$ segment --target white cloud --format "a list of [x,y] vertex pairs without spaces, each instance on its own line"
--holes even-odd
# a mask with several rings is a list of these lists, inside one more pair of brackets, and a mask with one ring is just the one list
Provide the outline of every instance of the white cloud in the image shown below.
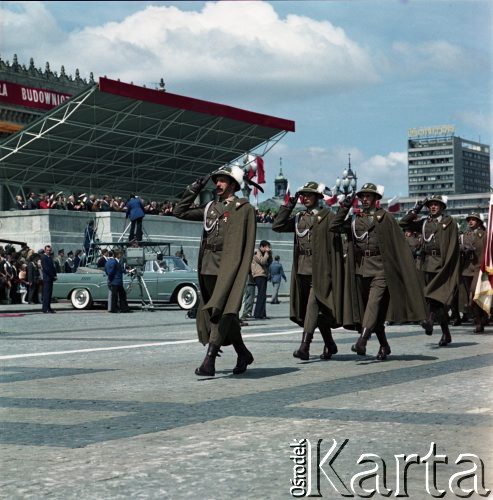
[[431,40],[426,42],[418,43],[394,42],[392,46],[394,64],[401,72],[418,73],[425,71],[440,72],[451,72],[453,73],[469,71],[477,62],[475,57],[462,47],[443,40]]
[[90,72],[140,84],[157,82],[164,76],[169,91],[226,100],[231,96],[242,97],[249,101],[280,100],[331,93],[375,83],[379,77],[370,53],[348,37],[344,30],[328,22],[292,14],[280,19],[271,4],[264,2],[230,2],[206,3],[201,11],[183,11],[176,7],[150,6],[120,21],[87,27],[82,30],[63,33],[42,3],[24,2],[12,5],[7,3],[1,12],[3,38],[2,54],[17,52],[25,60],[32,56],[43,61],[50,59],[52,67],[76,65],[84,76]]

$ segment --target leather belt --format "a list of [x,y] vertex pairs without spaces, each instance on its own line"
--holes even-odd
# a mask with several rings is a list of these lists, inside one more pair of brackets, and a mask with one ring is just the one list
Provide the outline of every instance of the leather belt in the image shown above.
[[362,250],[355,252],[359,255],[366,257],[376,256],[381,255],[380,251],[378,250],[370,250],[366,249],[368,250]]
[[426,253],[424,254],[434,256],[439,256],[441,255],[440,250],[428,250],[424,252]]
[[311,256],[312,254],[312,250],[310,249],[301,249],[300,247],[299,251],[299,255],[304,255]]
[[210,244],[206,243],[204,246],[204,250],[205,249],[213,251],[211,252],[222,251],[223,247],[223,245],[221,244]]

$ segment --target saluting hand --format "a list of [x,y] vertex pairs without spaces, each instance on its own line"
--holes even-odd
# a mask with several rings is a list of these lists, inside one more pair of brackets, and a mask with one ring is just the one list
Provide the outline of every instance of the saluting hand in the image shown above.
[[289,198],[287,203],[286,206],[289,210],[293,210],[297,203],[297,201],[299,197],[299,192],[296,192],[294,196]]
[[415,205],[412,210],[413,212],[417,214],[421,211],[423,207],[426,203],[427,202],[427,198],[422,199],[424,200],[420,200],[416,201]]
[[348,195],[342,200],[341,205],[343,207],[349,209],[352,207],[353,203],[354,200],[356,196],[356,192],[353,191],[350,195]]
[[208,182],[210,178],[210,174],[206,174],[208,175],[198,178],[190,187],[190,189],[194,192],[198,194],[205,186]]

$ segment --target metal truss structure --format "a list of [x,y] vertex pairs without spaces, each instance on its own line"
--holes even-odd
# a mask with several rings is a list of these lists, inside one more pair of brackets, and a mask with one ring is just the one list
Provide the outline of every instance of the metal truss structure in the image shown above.
[[248,153],[264,156],[288,131],[294,131],[294,122],[218,104],[127,84],[104,78],[97,83],[85,89],[25,128],[0,142],[0,180],[13,195],[28,186],[43,186],[48,191],[63,191],[67,194],[76,193],[112,194],[125,196],[135,192],[144,198],[162,201],[175,199],[187,185],[198,177],[226,164],[241,160]]

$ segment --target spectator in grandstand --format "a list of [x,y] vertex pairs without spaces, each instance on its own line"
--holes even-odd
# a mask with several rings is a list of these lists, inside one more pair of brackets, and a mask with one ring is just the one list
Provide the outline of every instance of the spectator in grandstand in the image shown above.
[[40,201],[39,200],[38,208],[41,209],[49,209],[50,207],[49,194],[45,193],[47,194],[43,194]]
[[25,204],[23,199],[22,196],[18,195],[16,196],[15,197],[15,202],[14,209],[19,210],[25,210],[26,208],[26,204]]
[[31,192],[27,201],[26,202],[26,209],[31,210],[38,209],[38,199],[36,193],[32,192]]
[[76,210],[76,203],[74,195],[69,195],[69,197],[67,199],[66,205],[66,209],[71,211]]

